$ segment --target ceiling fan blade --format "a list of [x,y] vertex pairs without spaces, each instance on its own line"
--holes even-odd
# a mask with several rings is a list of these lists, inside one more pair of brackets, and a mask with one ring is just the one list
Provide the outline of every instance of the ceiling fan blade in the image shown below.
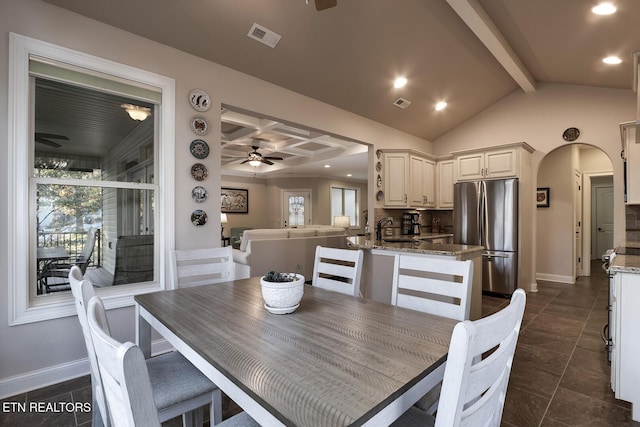
[[249,161],[253,159],[247,159],[243,161],[239,164],[244,164],[249,162]]
[[36,142],[46,145],[56,148],[62,147],[62,145],[58,143],[54,142],[42,137],[36,136],[35,139]]
[[275,160],[285,160],[281,157],[265,156],[261,157],[264,159]]
[[337,0],[315,0],[316,10],[319,11],[333,7],[337,5]]
[[266,164],[269,165],[274,165],[274,163],[270,161],[263,157],[263,158],[260,159],[261,162]]
[[65,140],[69,140],[69,138],[63,135],[46,133],[36,132],[35,135],[36,138],[40,137],[45,138],[60,139]]

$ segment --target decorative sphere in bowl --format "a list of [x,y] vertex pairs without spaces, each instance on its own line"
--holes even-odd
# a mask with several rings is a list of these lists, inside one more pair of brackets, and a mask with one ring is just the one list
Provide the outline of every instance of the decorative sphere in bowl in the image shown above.
[[286,282],[271,282],[264,280],[264,275],[260,280],[263,299],[268,307],[279,309],[289,308],[297,306],[301,301],[304,291],[304,276],[297,274],[297,280]]

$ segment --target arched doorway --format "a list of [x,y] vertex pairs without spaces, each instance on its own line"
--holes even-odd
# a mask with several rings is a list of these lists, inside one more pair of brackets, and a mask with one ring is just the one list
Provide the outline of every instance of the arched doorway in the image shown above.
[[555,149],[546,155],[540,162],[537,174],[537,189],[546,193],[548,188],[548,206],[544,203],[539,203],[536,212],[536,280],[543,280],[566,283],[575,283],[576,277],[591,275],[591,261],[600,259],[602,247],[613,244],[613,164],[607,154],[597,147],[585,144],[569,144]]

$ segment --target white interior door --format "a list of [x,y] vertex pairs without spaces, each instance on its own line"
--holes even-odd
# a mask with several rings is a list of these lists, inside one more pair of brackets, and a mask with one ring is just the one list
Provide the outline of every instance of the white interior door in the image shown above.
[[595,255],[602,255],[606,250],[613,247],[613,186],[599,186],[595,188],[595,218],[596,248]]
[[282,210],[283,214],[282,219],[282,228],[301,228],[312,223],[311,208],[311,190],[287,190],[283,191],[282,204]]

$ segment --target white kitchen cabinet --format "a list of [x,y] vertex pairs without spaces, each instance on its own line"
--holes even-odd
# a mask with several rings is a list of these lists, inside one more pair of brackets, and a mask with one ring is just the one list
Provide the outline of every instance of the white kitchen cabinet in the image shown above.
[[409,157],[410,165],[410,174],[409,185],[410,191],[409,202],[409,206],[414,208],[423,207],[436,207],[435,188],[435,162],[425,158],[412,155]]
[[616,272],[613,279],[613,292],[611,328],[612,338],[611,384],[616,398],[627,401],[632,403],[632,417],[634,421],[640,421],[640,365],[637,360],[640,353],[640,310],[640,274]]
[[484,179],[506,178],[517,177],[520,175],[523,160],[525,155],[528,155],[534,151],[532,147],[525,143],[518,143],[495,147],[479,150],[475,149],[466,151],[453,153],[457,168],[457,181],[464,181]]
[[384,171],[383,185],[384,191],[384,205],[387,207],[406,207],[408,204],[408,188],[409,176],[408,153],[393,152],[391,153],[384,153]]
[[636,205],[640,204],[640,126],[632,122],[621,124],[622,145],[624,149],[624,154],[626,161],[626,174],[625,203],[631,205]]
[[447,159],[445,160],[438,160],[437,165],[437,208],[444,209],[453,209],[454,184],[454,167],[455,163],[453,159]]
[[493,178],[515,177],[517,174],[518,160],[516,148],[508,148],[458,156],[458,180],[469,180]]

